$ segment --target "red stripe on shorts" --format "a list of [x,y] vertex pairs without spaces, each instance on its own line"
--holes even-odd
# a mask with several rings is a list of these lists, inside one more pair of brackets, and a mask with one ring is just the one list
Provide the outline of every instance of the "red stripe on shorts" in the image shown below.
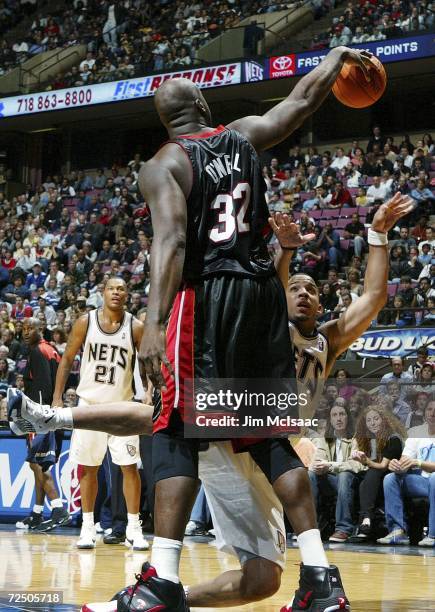
[[162,371],[167,390],[161,392],[162,404],[162,410],[154,426],[154,432],[158,431],[167,427],[173,409],[178,409],[182,419],[184,415],[185,399],[185,380],[194,378],[194,322],[195,292],[193,288],[187,286],[180,290],[177,294],[169,321],[166,336],[166,353],[174,372],[174,378],[172,379],[166,367],[162,364]]

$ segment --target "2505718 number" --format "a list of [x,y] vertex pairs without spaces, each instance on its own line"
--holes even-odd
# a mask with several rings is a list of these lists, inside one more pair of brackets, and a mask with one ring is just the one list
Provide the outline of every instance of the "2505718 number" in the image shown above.
[[115,379],[116,365],[108,366],[100,364],[101,365],[96,366],[95,375],[95,382],[104,384],[115,385]]
[[212,228],[209,236],[211,241],[215,243],[225,242],[231,239],[235,233],[242,234],[250,231],[250,225],[246,218],[251,196],[251,188],[248,182],[239,182],[231,194],[220,194],[215,198],[211,204],[211,208],[219,211],[216,224]]

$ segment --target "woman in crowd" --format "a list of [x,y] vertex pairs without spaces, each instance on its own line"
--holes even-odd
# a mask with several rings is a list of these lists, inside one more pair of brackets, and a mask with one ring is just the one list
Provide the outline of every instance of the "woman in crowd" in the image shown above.
[[431,362],[426,362],[420,369],[417,374],[417,384],[413,389],[418,393],[424,392],[431,393],[432,389],[434,374],[434,370],[435,364]]
[[347,274],[347,278],[350,285],[350,291],[358,297],[362,295],[363,291],[363,286],[361,283],[361,279],[359,271],[357,269],[349,268]]
[[418,392],[410,403],[411,409],[406,419],[405,423],[405,427],[407,430],[413,427],[420,426],[424,424],[424,415],[425,411],[430,395],[425,392]]
[[341,368],[336,371],[334,375],[335,380],[338,388],[339,393],[339,397],[343,398],[347,401],[358,391],[357,387],[351,384],[351,380],[349,372],[345,369]]
[[322,284],[320,296],[320,302],[325,312],[333,312],[338,303],[338,297],[336,293],[332,289],[330,283],[326,282]]
[[382,492],[382,481],[388,470],[388,466],[391,459],[399,459],[402,453],[406,432],[402,424],[389,412],[378,405],[371,404],[359,417],[356,426],[355,438],[357,449],[352,451],[352,458],[367,468],[364,478],[359,487],[360,509],[360,520],[358,536],[361,540],[369,538],[372,534],[374,513],[378,498]]

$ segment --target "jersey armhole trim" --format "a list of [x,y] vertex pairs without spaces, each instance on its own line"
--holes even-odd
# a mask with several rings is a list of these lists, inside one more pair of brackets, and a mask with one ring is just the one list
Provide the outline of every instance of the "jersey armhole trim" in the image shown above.
[[190,198],[194,185],[194,181],[195,175],[194,170],[193,163],[188,151],[184,145],[176,140],[168,140],[170,141],[165,142],[163,146],[167,144],[174,144],[179,146],[185,154],[189,162],[191,173],[191,183],[189,192],[186,197],[186,201]]
[[136,353],[137,350],[135,345],[133,329],[133,322],[134,318],[132,314],[130,312],[130,334],[132,346],[133,353]]

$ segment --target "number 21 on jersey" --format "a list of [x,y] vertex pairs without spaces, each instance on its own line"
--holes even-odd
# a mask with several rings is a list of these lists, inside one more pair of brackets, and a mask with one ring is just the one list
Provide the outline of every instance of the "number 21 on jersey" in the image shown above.
[[231,194],[220,194],[215,198],[211,204],[211,208],[218,211],[217,220],[210,233],[210,240],[215,243],[219,243],[229,241],[233,237],[235,233],[242,234],[250,231],[250,224],[246,220],[247,212],[251,196],[251,186],[245,182],[240,182],[235,188]]

